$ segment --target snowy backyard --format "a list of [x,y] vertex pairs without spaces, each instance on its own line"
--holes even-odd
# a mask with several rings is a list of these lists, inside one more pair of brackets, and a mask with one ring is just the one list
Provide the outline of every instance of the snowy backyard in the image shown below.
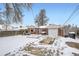
[[[72,56],[74,55],[78,56],[79,54],[79,47],[74,44],[75,45],[71,44],[73,45],[69,44],[69,42],[79,43],[79,40],[78,39],[74,39],[61,37],[54,38],[54,40],[52,37],[52,43],[48,44],[47,43],[49,42],[44,43],[46,44],[41,44],[40,41],[42,42],[43,39],[47,37],[48,36],[36,35],[19,35],[15,36],[3,37],[0,37],[0,56]],[[77,45],[79,45],[78,43]],[[38,53],[35,53],[36,52]]]

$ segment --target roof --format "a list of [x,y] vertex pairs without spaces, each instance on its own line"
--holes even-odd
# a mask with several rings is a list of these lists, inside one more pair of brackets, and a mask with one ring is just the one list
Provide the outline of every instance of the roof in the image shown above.
[[29,25],[31,26],[26,26],[29,28],[37,28],[33,25]]
[[58,25],[52,24],[51,25],[47,25],[41,26],[38,27],[33,25],[27,26],[29,28],[60,28],[62,26]]
[[75,34],[75,32],[69,32],[69,34]]
[[58,25],[47,25],[43,26],[38,27],[40,28],[60,28],[62,26]]
[[47,26],[41,26],[38,28],[47,28]]

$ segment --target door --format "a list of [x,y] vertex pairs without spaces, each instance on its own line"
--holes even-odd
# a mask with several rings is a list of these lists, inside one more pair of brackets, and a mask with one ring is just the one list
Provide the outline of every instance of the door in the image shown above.
[[48,31],[48,35],[55,38],[56,37],[58,36],[58,30],[56,29],[49,29]]

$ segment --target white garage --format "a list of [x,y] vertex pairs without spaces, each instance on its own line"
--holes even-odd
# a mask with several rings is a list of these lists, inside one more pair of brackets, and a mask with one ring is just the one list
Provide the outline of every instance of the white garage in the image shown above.
[[48,35],[55,38],[56,37],[58,36],[58,28],[61,26],[55,25],[49,25],[48,28]]
[[[45,29],[44,30],[49,36],[54,37],[52,38],[58,37],[59,33],[61,33],[60,29],[59,31],[60,25],[54,25],[56,24],[52,25],[42,26],[40,26],[41,29]],[[42,32],[41,30],[40,32]]]
[[48,35],[55,38],[56,37],[58,36],[58,29],[54,28],[49,29],[51,28],[49,28],[48,31]]

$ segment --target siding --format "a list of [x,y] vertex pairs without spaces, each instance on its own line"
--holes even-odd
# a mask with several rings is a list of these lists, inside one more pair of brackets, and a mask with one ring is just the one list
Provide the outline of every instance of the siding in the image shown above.
[[64,29],[58,28],[58,35],[60,36],[64,36]]

